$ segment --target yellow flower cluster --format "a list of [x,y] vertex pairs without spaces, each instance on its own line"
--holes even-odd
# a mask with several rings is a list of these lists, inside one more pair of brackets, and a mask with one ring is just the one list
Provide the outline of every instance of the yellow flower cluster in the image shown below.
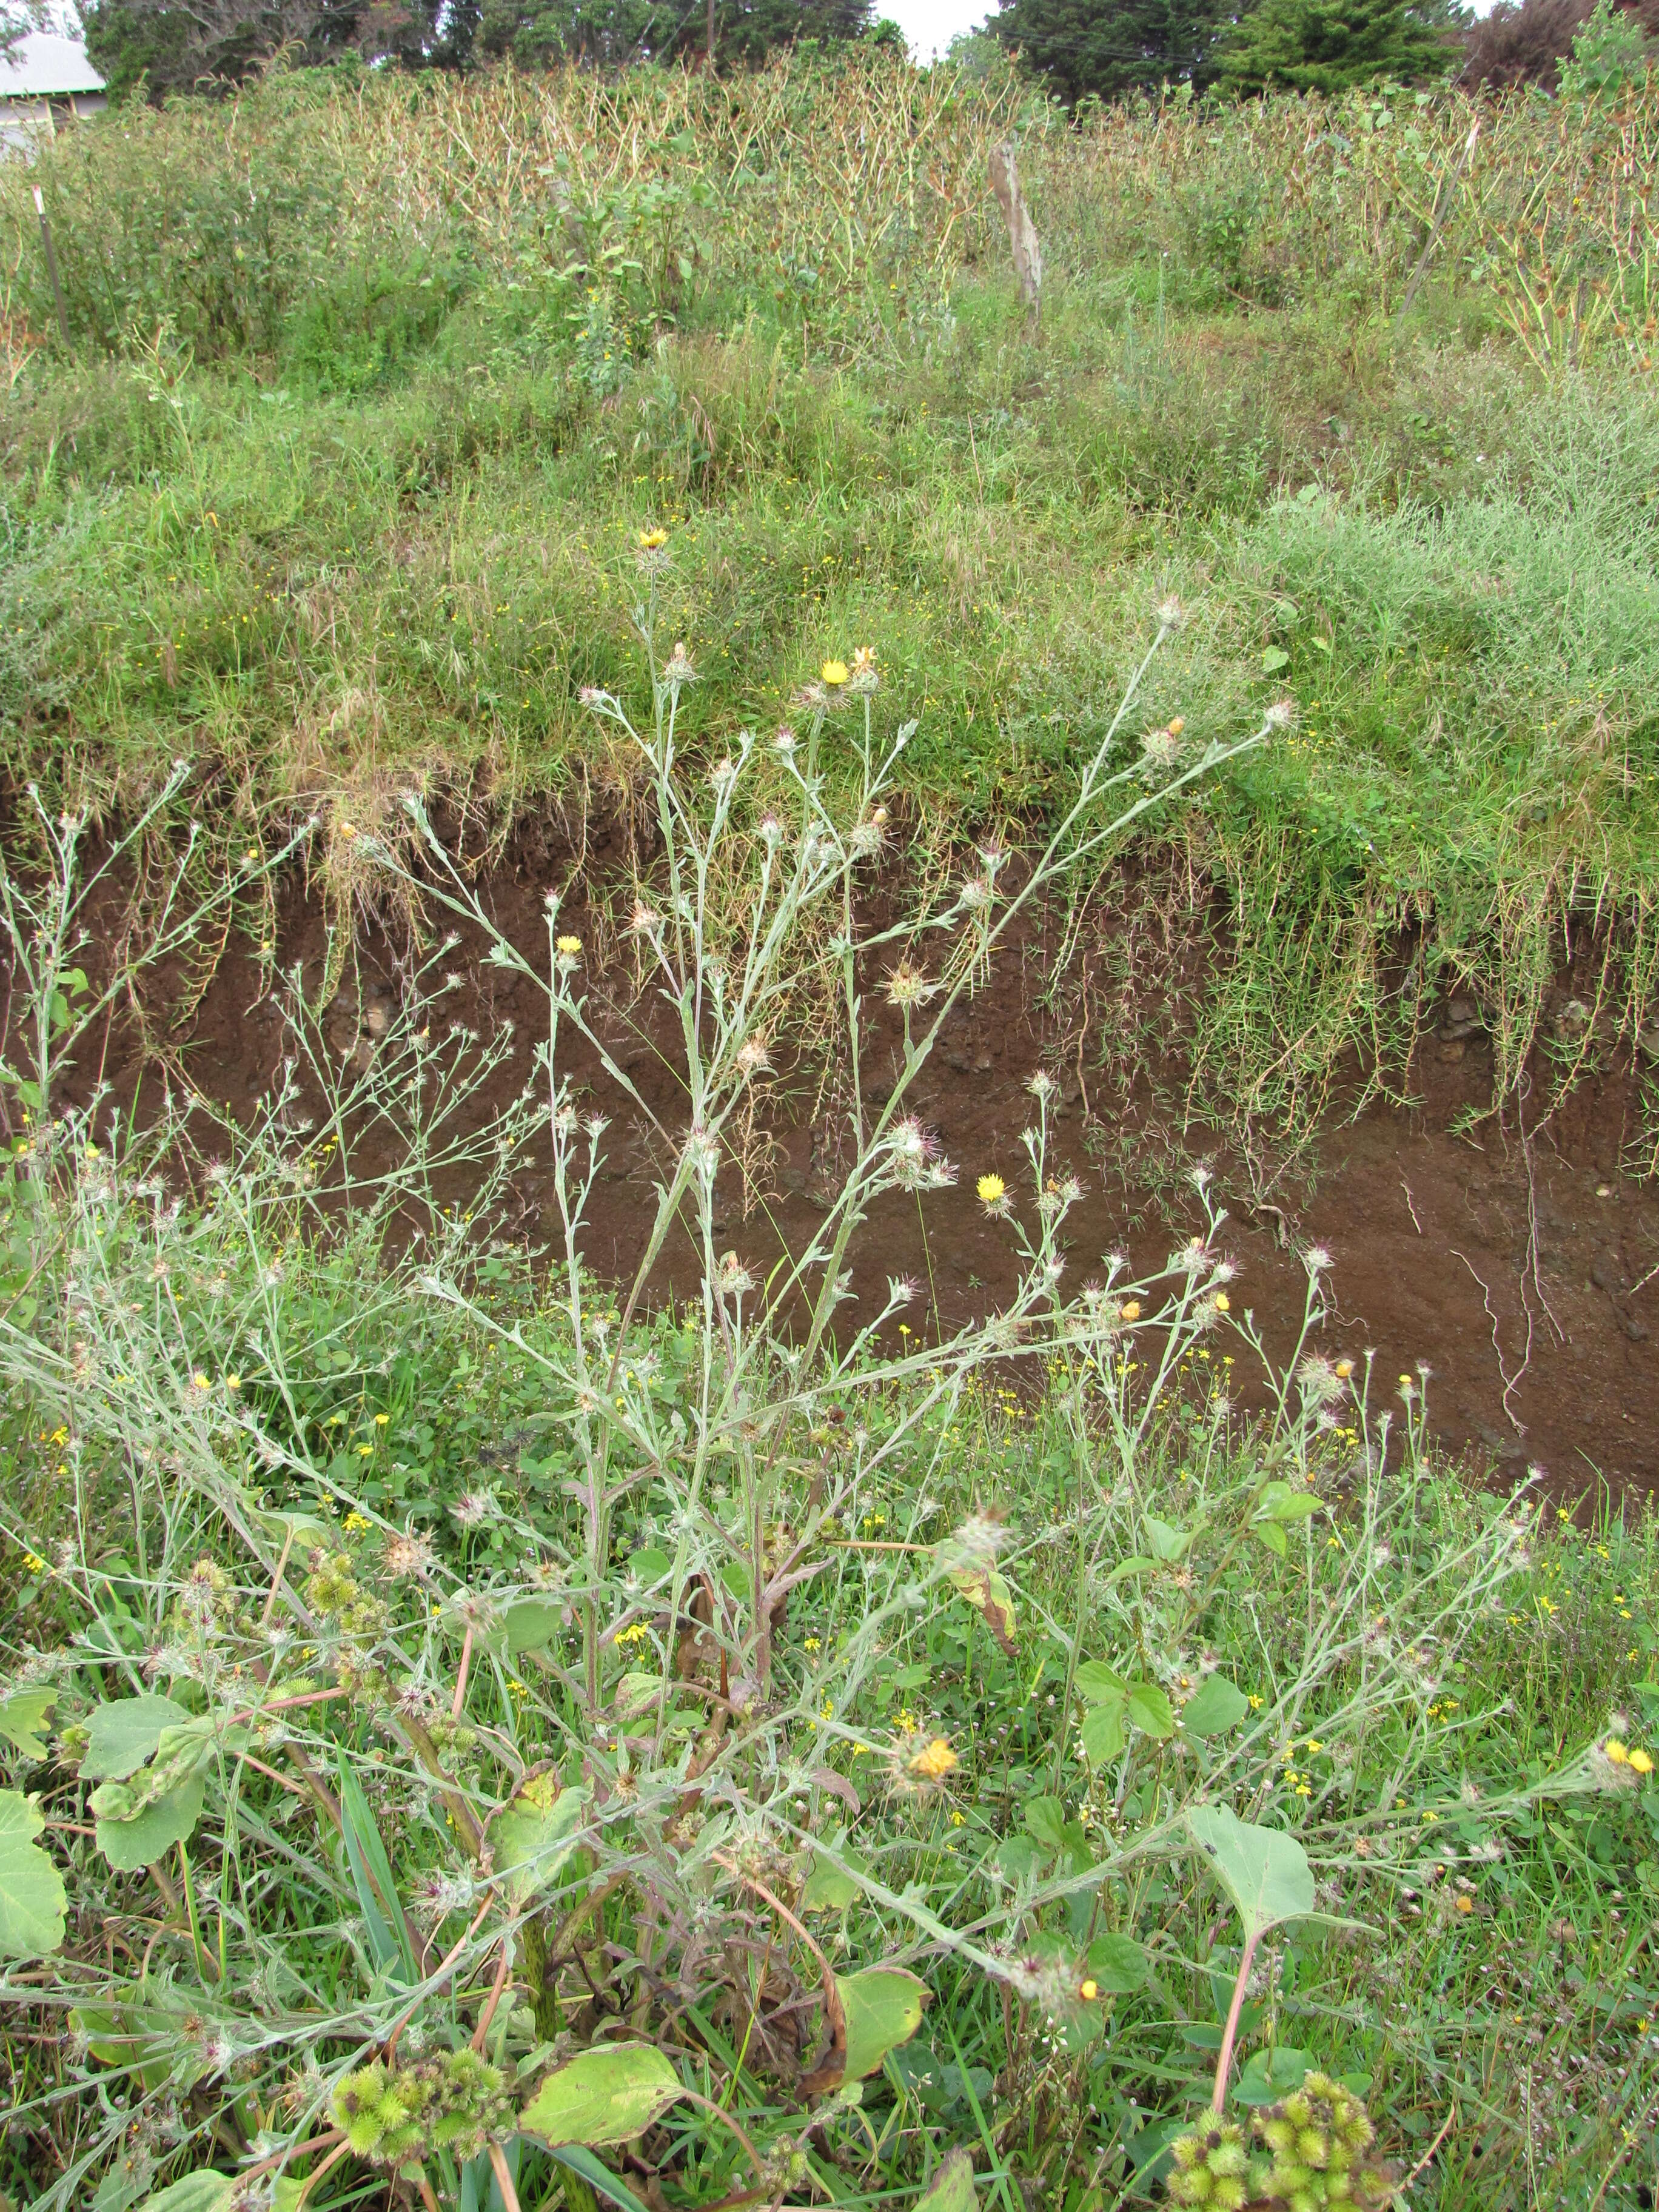
[[1617,1737],[1609,1737],[1603,1745],[1604,1756],[1614,1765],[1627,1765],[1636,1774],[1645,1777],[1654,1771],[1654,1761],[1650,1753],[1640,1747],[1632,1749]]
[[959,1762],[947,1739],[941,1736],[934,1738],[908,1761],[909,1772],[929,1780],[940,1780],[957,1768]]

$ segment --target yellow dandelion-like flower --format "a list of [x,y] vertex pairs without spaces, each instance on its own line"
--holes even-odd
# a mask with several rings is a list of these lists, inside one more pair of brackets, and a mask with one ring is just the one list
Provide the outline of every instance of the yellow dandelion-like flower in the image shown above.
[[997,1206],[1006,1196],[1006,1185],[1003,1178],[994,1173],[988,1173],[979,1176],[976,1186],[977,1194],[981,1203],[988,1207]]
[[1620,1739],[1609,1738],[1603,1746],[1604,1754],[1609,1762],[1616,1765],[1631,1764],[1631,1755],[1626,1744]]
[[1079,1996],[1085,2002],[1093,2002],[1098,1995],[1097,1984],[1092,1978],[1084,1979],[1079,1987]]
[[1214,1296],[1213,1304],[1217,1311],[1224,1314],[1231,1310],[1231,1301],[1226,1292],[1218,1292]]
[[1133,1322],[1139,1320],[1142,1311],[1140,1301],[1131,1299],[1124,1303],[1119,1310],[1120,1319],[1128,1322]]
[[941,1736],[933,1739],[908,1759],[908,1765],[909,1772],[930,1780],[940,1780],[956,1769],[960,1762],[947,1739]]
[[665,528],[656,526],[640,531],[638,534],[638,543],[641,550],[647,552],[657,550],[666,544],[668,533]]
[[566,934],[559,936],[556,940],[556,949],[560,954],[570,957],[579,955],[582,949],[582,940],[577,936]]
[[1650,1775],[1654,1770],[1654,1761],[1650,1753],[1644,1749],[1638,1748],[1629,1753],[1628,1762],[1632,1771],[1643,1776]]
[[1335,1364],[1334,1371],[1338,1378],[1346,1381],[1353,1373],[1353,1363],[1351,1359],[1344,1358]]
[[198,1370],[192,1375],[191,1381],[192,1387],[198,1391],[206,1391],[211,1387],[209,1376],[203,1370]]
[[838,689],[848,683],[849,673],[848,665],[841,660],[833,659],[824,661],[820,671],[821,680],[827,688]]

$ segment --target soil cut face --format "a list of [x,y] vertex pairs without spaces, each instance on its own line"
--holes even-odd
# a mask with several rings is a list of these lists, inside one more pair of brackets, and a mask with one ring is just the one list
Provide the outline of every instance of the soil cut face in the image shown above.
[[[1304,1306],[1304,1249],[1327,1247],[1334,1310],[1318,1341],[1332,1356],[1375,1352],[1374,1403],[1393,1401],[1398,1377],[1427,1363],[1431,1427],[1478,1473],[1510,1488],[1535,1467],[1553,1494],[1571,1500],[1659,1488],[1659,1195],[1619,1169],[1639,1123],[1629,1072],[1589,1075],[1540,1130],[1486,1117],[1470,1136],[1450,1133],[1461,1115],[1490,1098],[1491,1054],[1476,1027],[1450,1044],[1430,1040],[1411,1076],[1420,1103],[1408,1113],[1377,1103],[1323,1128],[1310,1156],[1305,1200],[1256,1203],[1239,1158],[1212,1134],[1175,1135],[1160,1121],[1151,1073],[1110,1089],[1094,1038],[1070,1036],[1058,1067],[1056,1036],[1019,986],[1018,947],[986,991],[958,1006],[908,1102],[961,1174],[954,1190],[878,1200],[853,1246],[854,1295],[882,1302],[890,1275],[914,1276],[921,1290],[907,1318],[920,1334],[949,1331],[1006,1297],[1017,1276],[1009,1226],[988,1219],[974,1193],[977,1176],[994,1170],[1029,1203],[1021,1133],[1034,1115],[1026,1081],[1042,1065],[1060,1077],[1052,1171],[1078,1173],[1087,1195],[1066,1222],[1073,1282],[1087,1280],[1108,1249],[1126,1248],[1138,1267],[1157,1268],[1203,1218],[1182,1168],[1207,1158],[1229,1218],[1223,1242],[1239,1266],[1234,1312],[1252,1310],[1276,1358],[1293,1346]],[[616,1091],[586,1047],[562,1062],[611,1119],[603,1171],[585,1221],[585,1258],[603,1276],[626,1281],[643,1253],[669,1144],[687,1118],[663,1008],[650,1000],[605,1005],[602,985],[621,962],[595,963],[589,1012],[660,1125],[656,1131]],[[720,1237],[760,1278],[781,1250],[804,1249],[839,1149],[832,1094],[805,1074],[778,1089],[754,1131],[753,1174],[722,1170]],[[189,1086],[246,1118],[272,1083],[283,1049],[284,1025],[254,957],[232,948],[190,1023],[170,1040]],[[482,961],[483,945],[464,936],[453,957],[463,984],[441,1001],[441,1018],[485,1030],[506,1018],[517,1026],[513,1057],[494,1085],[495,1103],[521,1085],[546,1009],[530,984]],[[342,1061],[366,1067],[404,984],[393,937],[368,924],[324,1029]],[[545,957],[547,854],[520,849],[484,886],[496,922],[533,962]],[[319,989],[328,949],[325,917],[296,886],[282,902],[278,962]],[[81,1051],[81,1078],[100,1070],[119,1099],[156,1095],[159,1076],[119,1027]],[[899,1061],[901,1030],[871,975],[866,1088],[884,1099]],[[519,1178],[520,1234],[544,1244],[555,1228],[544,1159]],[[701,1263],[684,1236],[653,1277],[653,1297],[693,1291]],[[1232,1352],[1241,1400],[1253,1395],[1247,1346],[1214,1338],[1214,1358]]]

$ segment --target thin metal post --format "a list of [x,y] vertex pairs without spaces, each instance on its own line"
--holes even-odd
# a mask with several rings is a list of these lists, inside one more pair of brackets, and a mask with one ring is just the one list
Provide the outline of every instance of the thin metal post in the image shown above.
[[70,337],[52,239],[41,189],[36,186],[33,193],[44,246],[46,262],[56,306],[57,318],[63,343],[66,351],[70,350]]

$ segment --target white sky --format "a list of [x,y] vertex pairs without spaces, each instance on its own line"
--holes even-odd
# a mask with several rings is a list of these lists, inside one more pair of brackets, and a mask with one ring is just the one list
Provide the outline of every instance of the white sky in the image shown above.
[[876,14],[896,19],[906,33],[915,59],[926,63],[944,52],[956,35],[982,24],[992,9],[988,0],[877,0]]

